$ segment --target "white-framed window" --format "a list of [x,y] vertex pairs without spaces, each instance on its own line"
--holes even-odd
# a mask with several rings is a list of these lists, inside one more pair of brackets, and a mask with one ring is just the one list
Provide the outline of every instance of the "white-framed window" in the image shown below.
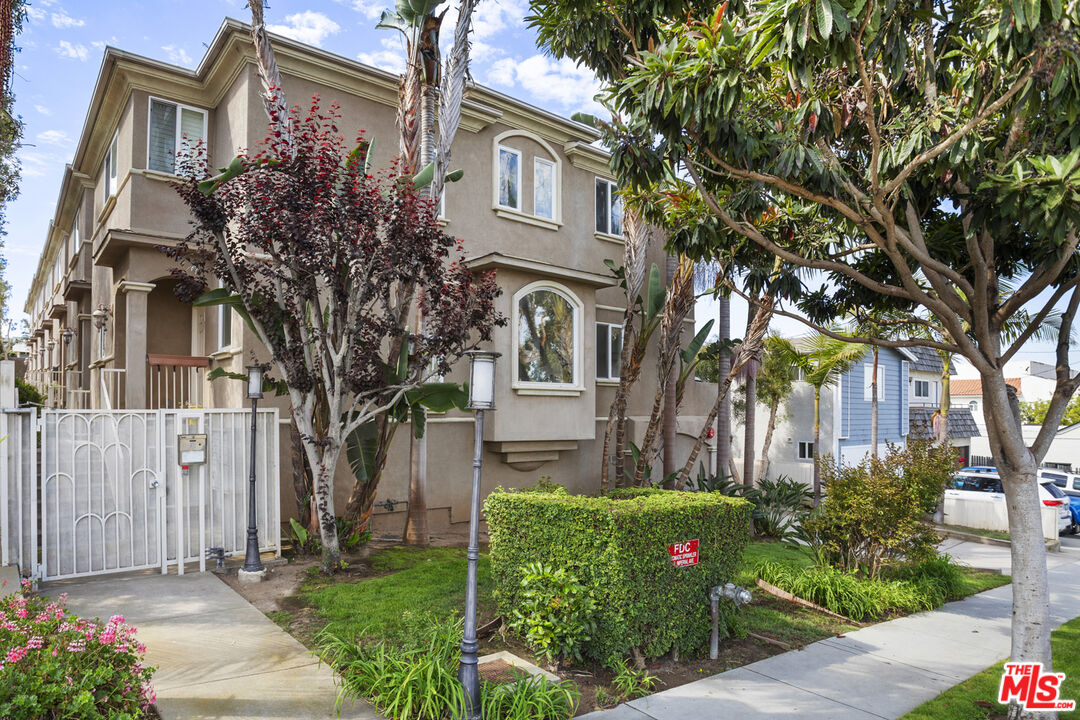
[[521,152],[510,147],[498,146],[498,206],[521,211]]
[[798,459],[803,460],[812,460],[814,457],[814,443],[811,441],[800,441],[798,444]]
[[78,254],[81,242],[80,231],[80,222],[81,208],[76,210],[75,217],[70,235],[70,253],[69,262],[73,261]]
[[533,180],[534,216],[551,220],[555,218],[556,186],[555,162],[537,157],[533,162]]
[[596,232],[608,235],[621,236],[623,232],[622,224],[623,214],[623,199],[618,193],[618,186],[612,181],[602,178],[595,178],[595,228]]
[[621,325],[596,322],[596,379],[601,380],[618,380],[620,376],[621,360],[623,341],[623,329]]
[[[218,329],[218,349],[220,350],[232,347],[232,327],[233,311],[231,307],[223,304],[218,306],[218,315],[217,319]],[[225,284],[219,280],[218,287],[223,288]]]
[[105,157],[104,166],[105,198],[107,200],[115,194],[117,190],[117,165],[118,143],[118,130],[114,136]]
[[583,307],[581,301],[568,289],[558,283],[542,281],[528,284],[513,296],[513,329],[516,345],[516,359],[513,369],[513,387],[523,389],[581,391],[581,364]]
[[795,380],[797,382],[807,382],[807,377],[806,373],[804,369],[800,367],[796,369],[796,373]]
[[914,397],[920,399],[930,399],[930,382],[926,380],[914,380]]
[[439,199],[436,218],[440,220],[446,220],[446,188],[444,187]]
[[[864,364],[864,401],[872,401],[872,392],[874,372],[874,368],[872,363]],[[877,371],[877,398],[880,402],[885,399],[885,368],[879,364]]]
[[207,114],[205,110],[151,97],[149,103],[147,169],[173,174],[175,170],[177,154],[193,146],[196,142],[206,139],[207,125]]
[[973,400],[968,403],[969,410],[973,413],[978,412],[979,403],[975,400]]
[[67,365],[74,365],[77,361],[77,336],[72,335],[67,343]]

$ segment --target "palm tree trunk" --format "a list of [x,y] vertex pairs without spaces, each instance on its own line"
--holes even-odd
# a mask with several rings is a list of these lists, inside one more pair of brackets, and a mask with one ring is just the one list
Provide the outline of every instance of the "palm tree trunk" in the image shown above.
[[821,389],[815,386],[814,393],[814,430],[813,463],[813,483],[814,505],[820,504],[821,496],[819,453],[820,425],[820,403]]
[[756,382],[756,374],[751,366],[746,378],[745,391],[744,434],[744,449],[743,480],[745,485],[753,487],[754,479],[756,412],[757,399]]
[[769,457],[769,452],[774,431],[779,407],[779,402],[778,400],[771,403],[769,407],[769,417],[766,432],[763,443],[758,469],[756,481],[759,482],[765,478],[770,464]]
[[725,343],[730,337],[730,298],[718,294],[718,339],[721,344],[718,361],[717,398],[718,406],[716,436],[716,447],[714,475],[718,477],[726,473],[731,457],[731,426],[730,405],[727,400],[727,386],[724,382],[730,372],[731,366],[731,354]]
[[[675,458],[676,448],[677,414],[677,395],[676,380],[678,371],[673,363],[668,374],[665,390],[664,399],[663,440],[663,476],[665,488],[674,480],[673,476],[676,470],[676,462]],[[678,263],[677,256],[668,254],[666,261],[666,281],[669,287],[673,281]]]
[[871,394],[871,434],[872,440],[871,455],[873,459],[877,459],[878,455],[879,418],[878,395],[878,372],[879,350],[877,346],[872,347],[873,358]]
[[939,403],[939,413],[941,420],[936,439],[938,443],[945,444],[949,442],[948,418],[951,404],[951,398],[949,368],[950,361],[946,359],[942,373],[941,397]]

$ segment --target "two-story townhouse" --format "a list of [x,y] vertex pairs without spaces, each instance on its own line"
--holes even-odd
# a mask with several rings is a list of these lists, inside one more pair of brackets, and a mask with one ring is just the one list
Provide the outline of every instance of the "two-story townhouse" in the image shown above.
[[[240,320],[222,308],[193,308],[175,299],[170,260],[159,250],[188,234],[188,212],[171,185],[178,150],[198,139],[205,142],[212,165],[225,166],[239,149],[257,146],[267,129],[248,26],[226,19],[196,69],[186,70],[108,47],[72,164],[66,171],[57,208],[26,306],[34,321],[34,373],[70,371],[69,392],[53,404],[83,403],[93,408],[243,407],[242,386],[230,380],[206,381],[207,371],[217,367],[240,373],[253,356],[265,360],[266,351]],[[496,412],[485,428],[485,487],[532,484],[541,472],[577,491],[596,490],[600,464],[599,438],[617,383],[623,298],[604,262],[622,260],[622,205],[595,130],[480,86],[469,87],[451,162],[465,177],[445,190],[442,214],[448,232],[463,239],[469,265],[476,270],[494,270],[503,293],[498,309],[510,322],[496,332],[490,347],[503,353],[497,369]],[[389,165],[395,147],[396,76],[291,40],[272,38],[287,98],[302,105],[315,95],[340,105],[345,133],[361,128],[376,139],[376,166]],[[429,420],[429,524],[437,534],[466,521],[473,417],[453,411]],[[408,489],[408,438],[398,434],[378,499],[389,502],[375,516],[375,531],[401,532]],[[565,365],[551,373],[530,362],[530,314],[544,306],[558,305]],[[685,453],[712,400],[708,388],[690,388],[684,403],[679,444]],[[631,434],[641,434],[654,391],[645,386],[630,400]],[[344,462],[336,475],[341,508],[352,482]],[[283,517],[293,512],[291,478],[282,479]],[[653,247],[649,260],[663,263],[663,247]],[[68,330],[70,356],[56,350]],[[287,427],[280,445],[288,453]],[[449,379],[464,379],[461,367]]]
[[948,389],[943,385],[944,364],[937,350],[923,347],[911,347],[910,351],[914,358],[910,364],[909,387],[909,437],[913,439],[927,439],[934,436],[934,417],[941,409],[944,393],[949,392],[948,435],[951,444],[957,449],[959,462],[966,463],[971,454],[971,439],[982,435],[969,405],[964,402],[954,402],[955,395],[952,391],[952,377],[957,373],[951,362],[948,370],[950,381]]

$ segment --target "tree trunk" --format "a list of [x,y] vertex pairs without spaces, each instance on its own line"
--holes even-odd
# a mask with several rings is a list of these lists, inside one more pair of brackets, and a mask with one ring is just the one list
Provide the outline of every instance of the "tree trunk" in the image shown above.
[[[1048,672],[1052,666],[1051,661],[1049,597],[1046,557],[1041,518],[1041,506],[1037,476],[1038,460],[1023,441],[1021,418],[1015,396],[1008,392],[1003,372],[982,375],[984,413],[991,449],[1002,478],[1008,513],[1012,570],[1012,626],[1010,659],[1014,662],[1041,662]],[[1010,708],[1009,718],[1025,717],[1015,705]],[[1043,713],[1039,718],[1056,718],[1056,713]]]
[[294,494],[297,507],[297,519],[300,525],[311,530],[315,530],[315,526],[312,522],[314,514],[311,512],[313,496],[310,470],[305,460],[302,440],[295,419],[290,416],[290,455]]
[[754,483],[755,442],[757,393],[756,388],[756,373],[754,368],[748,366],[749,371],[746,376],[745,393],[744,432],[744,449],[743,478],[745,486],[752,487]]
[[766,432],[763,443],[758,469],[756,482],[759,482],[765,478],[770,464],[769,457],[769,452],[774,431],[779,407],[778,399],[769,405],[769,417]]
[[[669,488],[674,481],[674,475],[676,468],[677,406],[677,382],[678,368],[673,364],[669,371],[665,390],[664,401],[663,440],[663,475],[664,487]],[[677,257],[669,254],[666,261],[666,281],[669,288],[673,281],[678,263]]]
[[322,553],[320,567],[323,572],[330,574],[339,569],[341,558],[334,505],[333,490],[333,476],[340,454],[340,441],[331,440],[322,448],[315,447],[313,441],[306,449],[310,464],[315,470],[313,488],[318,516]]
[[728,386],[723,382],[730,372],[731,366],[731,353],[724,343],[730,339],[730,298],[719,294],[718,299],[718,338],[721,343],[718,362],[718,377],[717,381],[718,403],[716,434],[715,476],[719,477],[726,473],[731,457],[731,425],[730,404],[727,399]]
[[[878,394],[878,371],[879,349],[876,345],[872,347],[873,358],[871,396],[871,437],[872,441],[871,456],[875,461],[878,457],[879,417]],[[817,449],[815,444],[815,456]]]
[[812,456],[813,464],[813,487],[814,503],[815,507],[820,504],[821,496],[819,453],[820,419],[820,406],[821,388],[814,387],[814,443]]
[[942,383],[941,396],[939,402],[939,415],[941,419],[936,437],[937,442],[944,444],[949,443],[948,417],[951,404],[950,378],[948,370],[950,362],[946,361],[942,374]]

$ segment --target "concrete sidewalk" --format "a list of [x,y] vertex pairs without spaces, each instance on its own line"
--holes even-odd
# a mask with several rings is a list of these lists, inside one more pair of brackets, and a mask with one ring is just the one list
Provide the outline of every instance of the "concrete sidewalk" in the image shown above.
[[[681,720],[805,718],[867,720],[896,719],[948,688],[1007,657],[1010,651],[1011,586],[1003,586],[927,612],[904,617],[815,643],[802,650],[785,653],[702,680],[626,703],[612,710],[595,712],[582,717],[592,720]],[[1070,547],[1048,555],[1052,619],[1055,627],[1077,615],[1076,597],[1080,594],[1080,548]],[[957,560],[976,567],[1009,568],[1009,548],[950,541],[940,548]]]
[[[250,718],[310,720],[335,718],[334,705],[337,693],[331,671],[319,663],[303,646],[211,573],[194,573],[182,575],[137,575],[104,577],[48,583],[42,590],[52,597],[68,592],[68,609],[81,616],[106,618],[119,614],[138,629],[138,639],[147,645],[147,662],[158,668],[152,682],[157,694],[157,706],[164,720],[216,720]],[[341,718],[374,720],[379,717],[368,704],[344,702]]]

